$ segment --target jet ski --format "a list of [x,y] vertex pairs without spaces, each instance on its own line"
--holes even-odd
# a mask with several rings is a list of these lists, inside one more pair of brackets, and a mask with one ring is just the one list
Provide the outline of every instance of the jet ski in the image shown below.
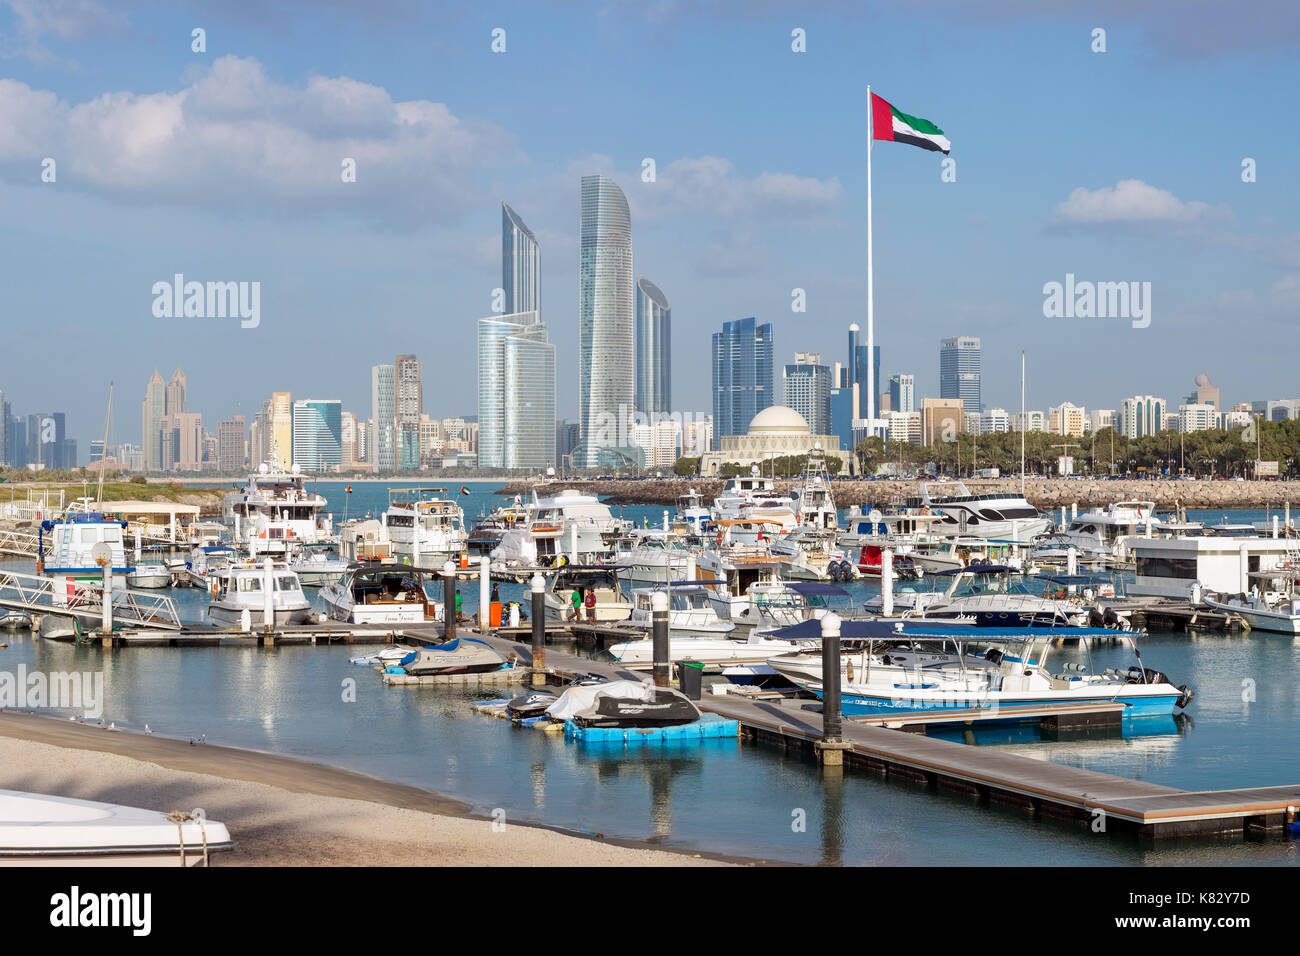
[[401,665],[408,675],[423,676],[458,673],[474,673],[500,669],[507,662],[500,654],[485,642],[472,638],[459,638],[449,642],[421,647],[401,660]]
[[690,700],[678,691],[636,681],[614,681],[608,683],[572,687],[545,711],[549,715],[560,720],[571,719],[580,727],[618,728],[661,727],[692,723],[700,719],[700,712]]
[[516,721],[544,716],[548,707],[555,703],[558,698],[554,694],[544,693],[533,693],[512,699],[506,705],[506,711],[509,718]]

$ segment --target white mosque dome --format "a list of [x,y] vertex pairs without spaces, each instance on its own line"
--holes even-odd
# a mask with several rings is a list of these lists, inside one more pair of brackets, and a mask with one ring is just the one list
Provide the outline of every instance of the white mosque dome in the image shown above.
[[810,435],[810,426],[804,417],[797,411],[787,406],[770,406],[757,414],[749,424],[748,433],[752,435],[773,434],[773,433]]

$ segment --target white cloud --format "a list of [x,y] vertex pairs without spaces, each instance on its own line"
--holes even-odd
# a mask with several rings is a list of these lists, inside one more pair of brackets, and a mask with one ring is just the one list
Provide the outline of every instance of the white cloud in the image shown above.
[[16,54],[36,62],[49,62],[55,59],[41,42],[43,38],[53,37],[61,41],[76,41],[93,34],[120,28],[126,19],[119,13],[109,11],[97,0],[6,0],[5,5],[11,9],[17,26],[17,44],[10,41],[15,38],[5,37],[5,53],[11,55]]
[[837,177],[824,180],[785,173],[763,172],[751,177],[740,175],[730,160],[715,156],[677,159],[658,169],[655,183],[642,183],[639,175],[629,176],[627,192],[635,213],[650,220],[677,214],[696,214],[722,220],[773,214],[810,216],[836,207],[843,201],[844,191]]
[[1142,231],[1166,231],[1183,232],[1210,224],[1231,221],[1234,215],[1226,204],[1213,207],[1202,201],[1182,201],[1170,191],[1152,186],[1138,179],[1124,179],[1115,185],[1093,190],[1080,187],[1072,191],[1067,200],[1057,205],[1049,224],[1052,229],[1136,229]]
[[[0,175],[13,182],[36,183],[43,156],[56,159],[60,187],[86,190],[122,200],[299,212],[342,212],[383,221],[423,221],[456,215],[476,202],[476,177],[481,169],[519,157],[513,137],[495,125],[458,118],[445,104],[423,100],[395,102],[384,88],[345,78],[312,77],[302,88],[269,80],[258,61],[225,55],[175,93],[108,92],[84,103],[72,104],[16,81],[0,80]],[[343,158],[356,160],[356,183],[342,183],[340,175]]]

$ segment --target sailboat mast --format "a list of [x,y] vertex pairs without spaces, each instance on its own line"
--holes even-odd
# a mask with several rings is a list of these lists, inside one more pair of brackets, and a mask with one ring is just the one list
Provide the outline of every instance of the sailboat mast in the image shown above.
[[114,383],[110,380],[110,388],[104,430],[103,443],[101,447],[101,454],[97,492],[98,510],[102,510],[103,501],[102,496],[104,480],[105,464],[107,457],[107,441],[110,423]]

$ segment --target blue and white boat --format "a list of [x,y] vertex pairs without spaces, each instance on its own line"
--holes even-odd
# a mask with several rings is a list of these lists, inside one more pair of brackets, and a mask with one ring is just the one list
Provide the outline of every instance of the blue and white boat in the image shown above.
[[[1169,715],[1190,703],[1194,693],[1185,686],[1177,687],[1164,674],[1142,666],[1139,653],[1136,667],[1093,673],[1083,664],[1065,663],[1057,673],[1048,668],[1053,642],[1065,632],[1072,639],[1131,637],[1127,633],[1103,628],[996,628],[908,621],[843,621],[840,638],[847,646],[841,657],[842,712],[847,715],[865,715],[1066,703],[1123,703],[1126,717]],[[809,639],[811,649],[768,659],[768,666],[797,685],[821,697],[822,689],[821,650],[815,643],[821,627],[807,623],[772,636]]]
[[67,582],[67,594],[71,595],[79,584],[102,584],[104,570],[95,562],[92,552],[96,545],[103,543],[111,550],[112,583],[115,588],[125,588],[129,568],[123,542],[124,522],[107,518],[104,514],[91,510],[71,511],[61,520],[41,521],[38,541],[41,554],[39,572],[49,577]]

